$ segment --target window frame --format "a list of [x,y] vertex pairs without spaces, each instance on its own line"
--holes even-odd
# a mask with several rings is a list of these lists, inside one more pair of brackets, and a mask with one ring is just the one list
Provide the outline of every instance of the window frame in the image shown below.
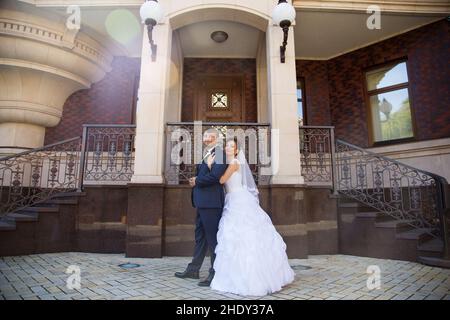
[[[415,114],[412,98],[410,87],[411,82],[408,59],[404,57],[371,66],[362,70],[362,74],[364,93],[364,98],[366,106],[368,134],[368,140],[369,146],[373,147],[398,144],[417,141],[417,134]],[[373,121],[370,100],[371,96],[388,92],[392,92],[401,89],[407,89],[409,101],[410,113],[411,111],[412,132],[413,136],[411,137],[396,139],[381,141],[376,141],[373,132]],[[393,85],[379,89],[368,90],[367,78],[366,77],[367,73],[381,68],[398,64],[404,62],[406,65],[406,69],[408,78],[408,82]]]
[[[299,83],[301,84],[302,88],[302,97],[301,97],[303,116],[303,126],[309,125],[308,124],[307,110],[306,97],[306,89],[305,78],[303,77],[297,77],[296,87],[296,91],[297,93]],[[298,98],[297,96],[297,108],[298,106]],[[298,122],[298,117],[297,120]]]

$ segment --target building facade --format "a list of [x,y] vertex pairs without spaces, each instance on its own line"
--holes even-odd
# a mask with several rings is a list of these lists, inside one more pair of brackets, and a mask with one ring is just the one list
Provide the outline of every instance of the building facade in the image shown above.
[[[369,9],[365,1],[293,1],[297,18],[288,32],[284,63],[279,57],[284,31],[271,20],[276,0],[221,1],[203,0],[159,0],[164,18],[152,30],[153,50],[147,30],[138,17],[142,0],[109,1],[7,0],[0,4],[0,147],[2,155],[2,217],[0,251],[1,255],[59,251],[124,252],[131,257],[160,257],[164,255],[191,255],[193,247],[195,213],[186,179],[193,174],[191,162],[173,163],[173,149],[181,145],[186,149],[176,157],[194,154],[193,144],[197,121],[202,121],[200,132],[208,128],[249,130],[257,133],[257,156],[252,169],[259,184],[261,202],[287,243],[290,258],[303,258],[310,254],[349,254],[429,262],[434,258],[446,258],[450,168],[450,4],[436,0],[417,3],[374,1]],[[215,41],[214,31],[227,35],[225,42]],[[271,162],[263,162],[264,147],[271,156]]]

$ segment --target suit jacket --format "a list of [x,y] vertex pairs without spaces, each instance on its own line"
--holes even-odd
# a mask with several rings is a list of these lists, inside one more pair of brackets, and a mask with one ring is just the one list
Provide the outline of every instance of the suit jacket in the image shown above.
[[220,178],[225,172],[228,166],[226,163],[226,157],[224,151],[220,147],[216,147],[210,152],[216,155],[215,160],[210,169],[204,159],[202,163],[196,166],[196,184],[192,189],[191,198],[193,207],[198,208],[224,208],[224,203],[225,195],[223,186],[220,183]]

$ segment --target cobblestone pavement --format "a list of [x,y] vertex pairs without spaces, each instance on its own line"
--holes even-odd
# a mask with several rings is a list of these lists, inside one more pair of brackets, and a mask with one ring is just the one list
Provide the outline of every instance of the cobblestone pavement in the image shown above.
[[[296,274],[295,281],[277,293],[262,297],[243,297],[232,294],[224,294],[197,285],[197,280],[176,278],[173,274],[177,271],[183,271],[190,259],[183,257],[166,257],[162,259],[131,259],[118,254],[62,253],[0,258],[0,299],[58,299],[62,300],[73,299],[314,299],[319,300],[352,299],[376,299],[380,300],[397,299],[441,299],[450,300],[450,270],[440,269],[409,262],[339,255],[310,256],[309,259],[291,259],[290,263]],[[70,265],[79,266],[81,273],[81,289],[68,289],[66,283],[71,274],[65,272]],[[380,268],[380,288],[369,290],[367,286],[368,276],[367,267],[374,264]],[[132,269],[124,269],[117,265],[127,262],[137,263],[142,266]],[[200,277],[207,275],[208,265],[204,264]]]

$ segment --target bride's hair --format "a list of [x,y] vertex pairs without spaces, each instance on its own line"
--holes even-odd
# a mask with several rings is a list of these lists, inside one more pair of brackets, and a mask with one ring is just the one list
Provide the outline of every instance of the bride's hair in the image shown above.
[[239,152],[240,148],[237,137],[232,137],[234,138],[228,138],[226,142],[227,145],[229,141],[230,142],[233,141],[235,145],[235,157]]

